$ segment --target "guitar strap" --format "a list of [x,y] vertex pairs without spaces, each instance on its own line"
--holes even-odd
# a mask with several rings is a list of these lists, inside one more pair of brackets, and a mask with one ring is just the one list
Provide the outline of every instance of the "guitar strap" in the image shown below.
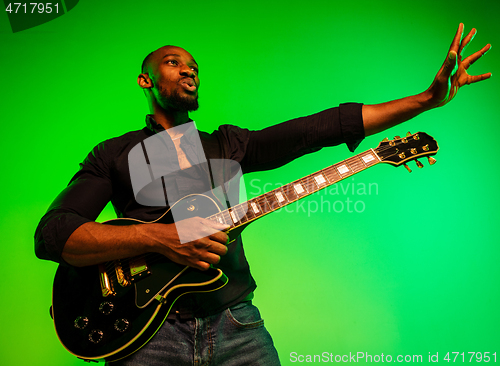
[[203,167],[210,180],[212,188],[212,192],[219,202],[222,203],[222,207],[230,207],[227,191],[231,176],[229,157],[227,153],[227,148],[222,140],[218,135],[217,131],[212,134],[199,131],[201,142],[204,150],[208,165],[208,167],[202,164]]

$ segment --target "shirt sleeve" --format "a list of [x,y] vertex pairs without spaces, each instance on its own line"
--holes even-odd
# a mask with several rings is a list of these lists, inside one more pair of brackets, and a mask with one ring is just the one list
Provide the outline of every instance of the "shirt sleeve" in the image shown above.
[[277,168],[305,154],[317,151],[324,147],[333,146],[345,143],[352,153],[365,136],[362,117],[362,104],[356,103],[346,103],[334,108],[328,109],[312,115],[298,118],[257,131],[252,131],[234,126],[224,125],[220,130],[229,147],[229,157],[241,163],[244,172],[246,173]]
[[106,142],[95,147],[80,166],[80,169],[67,186],[58,196],[50,206],[48,210],[39,223],[35,233],[35,252],[37,257],[61,263],[65,263],[61,256],[65,244],[69,237],[78,227],[87,222],[94,221],[110,200],[112,193],[112,186],[110,176],[110,165],[106,158],[105,151]]

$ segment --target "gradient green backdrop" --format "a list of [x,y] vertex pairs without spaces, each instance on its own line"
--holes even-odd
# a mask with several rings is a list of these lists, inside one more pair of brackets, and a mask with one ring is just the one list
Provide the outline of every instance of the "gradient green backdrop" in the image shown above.
[[[179,45],[190,51],[200,64],[201,92],[199,111],[192,115],[200,128],[209,131],[227,122],[254,130],[349,101],[377,103],[420,92],[429,86],[444,58],[459,22],[479,30],[467,54],[491,42],[494,49],[470,69],[471,73],[493,72],[493,78],[478,85],[464,87],[452,103],[362,142],[357,153],[376,146],[383,137],[421,131],[434,135],[440,147],[435,166],[419,169],[412,163],[413,173],[382,164],[345,181],[338,192],[317,193],[303,205],[271,215],[250,226],[244,233],[247,255],[259,286],[255,297],[284,365],[294,364],[289,353],[307,354],[365,352],[375,355],[427,355],[439,352],[440,364],[446,352],[496,352],[500,363],[499,216],[499,77],[500,5],[499,0],[453,1],[314,1],[124,1],[82,0],[71,12],[46,24],[13,35],[5,13],[0,16],[2,168],[1,193],[2,274],[0,312],[0,365],[84,365],[59,345],[49,315],[51,286],[56,264],[35,259],[32,236],[40,216],[78,168],[78,164],[97,142],[142,127],[147,104],[135,81],[144,55],[165,44]],[[260,187],[274,188],[351,156],[345,145],[308,155],[276,171],[251,174],[246,180],[250,195],[262,193]],[[357,202],[358,211],[348,212],[346,201]],[[108,207],[100,219],[114,217]],[[371,194],[357,191],[371,184]]]

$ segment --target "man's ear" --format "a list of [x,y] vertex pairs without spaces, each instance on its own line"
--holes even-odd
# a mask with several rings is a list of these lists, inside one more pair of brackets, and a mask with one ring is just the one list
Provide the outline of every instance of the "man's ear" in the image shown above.
[[146,73],[142,73],[138,76],[137,81],[138,84],[141,88],[146,89],[151,88],[153,87],[153,83],[148,74]]

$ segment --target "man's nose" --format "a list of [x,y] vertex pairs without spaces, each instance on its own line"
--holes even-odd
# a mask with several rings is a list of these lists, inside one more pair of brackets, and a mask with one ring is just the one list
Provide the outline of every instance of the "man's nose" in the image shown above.
[[195,75],[195,73],[189,66],[185,65],[181,70],[180,72],[182,76],[189,77],[194,77]]

